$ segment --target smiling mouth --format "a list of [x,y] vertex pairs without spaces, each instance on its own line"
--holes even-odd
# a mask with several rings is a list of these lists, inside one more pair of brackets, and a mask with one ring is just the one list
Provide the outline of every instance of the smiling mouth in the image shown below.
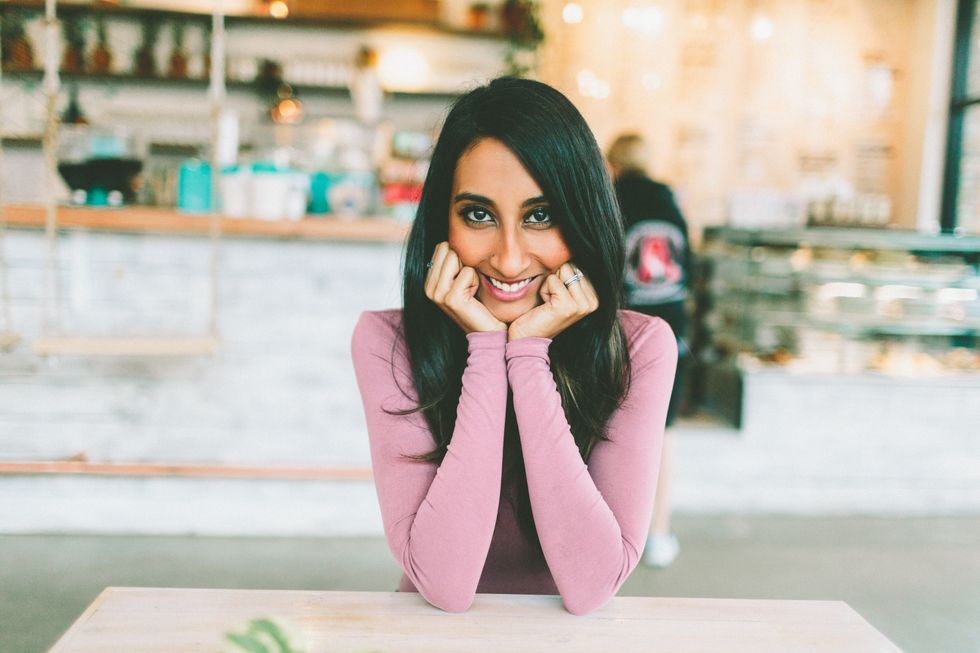
[[521,291],[535,279],[537,275],[512,283],[505,283],[488,275],[484,275],[490,283],[492,285],[503,292],[512,293]]

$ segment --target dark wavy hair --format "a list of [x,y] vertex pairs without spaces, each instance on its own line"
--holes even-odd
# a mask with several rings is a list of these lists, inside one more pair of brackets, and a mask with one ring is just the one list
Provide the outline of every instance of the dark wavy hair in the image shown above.
[[[570,428],[583,460],[587,462],[595,443],[606,438],[605,425],[628,391],[630,368],[626,339],[618,317],[624,262],[624,235],[618,204],[595,138],[578,110],[562,93],[544,83],[503,76],[460,97],[451,108],[434,149],[416,217],[405,247],[402,334],[408,351],[418,404],[411,412],[422,412],[433,435],[435,449],[418,459],[441,462],[453,434],[468,350],[464,332],[424,294],[426,267],[438,242],[447,240],[453,179],[459,158],[482,138],[498,139],[512,151],[539,185],[550,207],[549,214],[560,229],[576,265],[590,278],[599,298],[599,308],[555,337],[549,348],[551,367]],[[538,545],[527,489],[526,478],[511,398],[508,392],[505,444],[504,481],[518,480],[515,508],[522,530],[533,544]]]

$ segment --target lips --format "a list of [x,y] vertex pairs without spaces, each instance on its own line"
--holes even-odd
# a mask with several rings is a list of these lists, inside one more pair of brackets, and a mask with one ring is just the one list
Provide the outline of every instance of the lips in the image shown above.
[[525,279],[526,283],[522,286],[515,290],[510,291],[499,288],[492,283],[487,275],[481,275],[485,285],[492,296],[502,301],[513,301],[521,298],[525,296],[534,283],[536,276]]
[[527,284],[533,280],[533,277],[513,282],[505,282],[488,276],[488,280],[497,288],[505,292],[516,292],[522,289]]

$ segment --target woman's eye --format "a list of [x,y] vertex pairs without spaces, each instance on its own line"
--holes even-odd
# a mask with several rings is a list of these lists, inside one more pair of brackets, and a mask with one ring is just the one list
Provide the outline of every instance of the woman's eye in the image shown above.
[[533,210],[527,217],[527,221],[533,224],[547,224],[551,222],[551,218],[546,209],[542,207]]
[[463,215],[468,221],[481,223],[492,221],[492,216],[484,209],[477,207],[472,207],[463,211]]

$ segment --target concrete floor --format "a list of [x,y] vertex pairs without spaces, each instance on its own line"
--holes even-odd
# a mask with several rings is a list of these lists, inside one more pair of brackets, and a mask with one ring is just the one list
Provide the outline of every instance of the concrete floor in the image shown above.
[[[844,600],[907,653],[980,652],[980,517],[892,519],[862,518],[719,517],[679,515],[674,526],[682,544],[681,555],[669,570],[637,569],[621,591],[625,595]],[[0,650],[4,653],[40,653],[48,649],[105,585],[370,590],[392,590],[400,573],[381,539],[260,539],[38,535],[34,536],[0,536]]]

